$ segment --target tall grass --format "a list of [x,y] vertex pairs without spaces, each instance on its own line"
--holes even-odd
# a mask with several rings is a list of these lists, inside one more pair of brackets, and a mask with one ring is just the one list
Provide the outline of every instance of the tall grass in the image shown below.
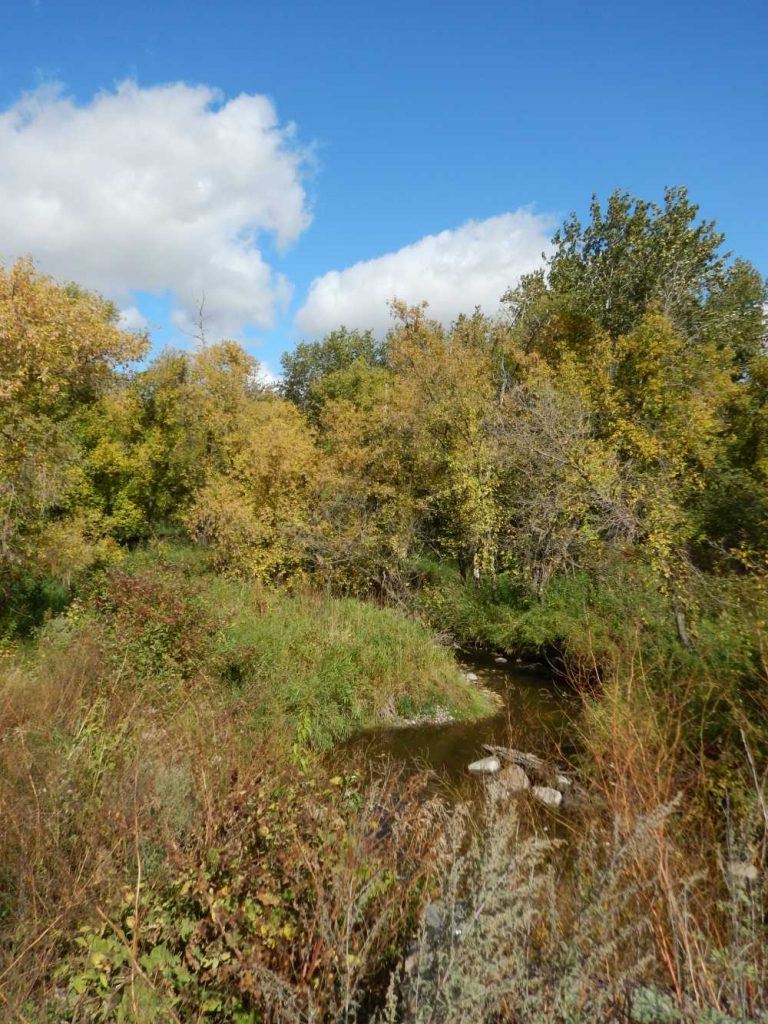
[[[338,822],[336,794],[325,792],[311,753],[360,727],[396,718],[403,699],[425,711],[439,703],[458,714],[483,714],[485,703],[461,678],[450,651],[434,642],[426,629],[396,613],[349,600],[270,593],[213,577],[185,565],[148,566],[139,558],[94,580],[91,589],[43,629],[36,642],[3,659],[0,680],[0,997],[12,1019],[36,1019],[47,999],[53,999],[52,1020],[72,1011],[55,973],[74,961],[72,937],[81,926],[110,928],[126,891],[154,908],[184,865],[205,864],[209,852],[220,847],[223,828],[245,829],[247,818],[232,818],[231,795],[258,775],[279,780],[287,762],[297,774],[308,773],[301,802],[275,797],[273,831],[295,832],[299,821],[314,822],[293,853],[300,858],[311,849],[310,830]],[[348,856],[345,835],[370,827],[371,816],[359,818],[351,792],[342,808],[350,823],[323,854],[327,868]],[[387,867],[390,890],[398,878],[398,853]],[[111,1019],[103,1006],[94,1017],[76,1013],[72,1019]],[[360,860],[360,886],[364,885],[367,860]],[[152,953],[138,937],[142,956]],[[109,934],[122,950],[118,931]]]
[[285,731],[295,730],[298,742],[320,748],[344,739],[357,729],[414,714],[429,714],[441,706],[457,717],[475,717],[489,712],[485,700],[462,681],[450,650],[439,645],[422,625],[389,608],[379,608],[353,599],[311,595],[290,596],[270,595],[268,609],[258,617],[244,612],[248,603],[233,606],[213,647],[212,663],[245,707],[253,708],[256,716]]
[[599,658],[586,634],[572,683],[584,702],[575,762],[589,799],[561,818],[490,786],[482,819],[474,806],[448,809],[427,797],[421,780],[328,778],[311,754],[360,726],[397,716],[401,700],[427,710],[437,702],[467,715],[481,710],[459,678],[450,655],[422,627],[388,610],[322,596],[277,594],[208,575],[183,561],[152,567],[138,559],[95,580],[91,593],[45,627],[35,644],[3,659],[0,690],[0,1019],[34,1022],[269,1021],[385,1021],[401,1024],[586,1024],[595,1021],[706,1024],[768,1020],[768,809],[764,708],[758,687],[719,686],[708,659],[686,662],[684,653],[663,687],[639,625],[611,659]]
[[703,678],[679,680],[676,686],[660,694],[635,653],[620,670],[605,677],[599,693],[588,697],[584,724],[585,758],[594,789],[610,816],[615,835],[627,837],[661,805],[674,809],[643,855],[632,851],[628,869],[645,894],[642,903],[658,980],[682,1020],[710,1019],[750,1020],[768,1012],[766,845],[768,838],[768,817],[765,811],[767,770],[764,753],[760,755],[763,771],[758,773],[751,737],[758,744],[765,741],[765,710],[755,703],[752,708],[754,718],[748,723],[742,703],[726,709],[714,681]]

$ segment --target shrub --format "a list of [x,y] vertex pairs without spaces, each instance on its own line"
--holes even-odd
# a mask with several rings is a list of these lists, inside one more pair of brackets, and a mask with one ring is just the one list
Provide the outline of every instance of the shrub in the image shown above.
[[170,676],[187,679],[203,665],[215,624],[202,607],[200,586],[177,572],[155,568],[132,571],[115,570],[107,573],[96,583],[95,607],[104,625],[109,651],[114,664],[129,664],[131,670],[141,678],[158,680]]
[[416,780],[404,789],[393,776],[362,792],[351,778],[334,778],[328,784],[315,777],[281,775],[266,768],[236,788],[225,802],[210,846],[176,857],[171,880],[160,889],[141,888],[141,875],[116,906],[99,912],[100,921],[81,927],[73,953],[58,972],[57,1020],[99,1021],[171,1018],[180,1020],[305,1022],[354,1019],[364,1000],[381,1001],[387,973],[416,916],[433,865],[433,848],[440,835],[441,816],[435,806],[421,802]]

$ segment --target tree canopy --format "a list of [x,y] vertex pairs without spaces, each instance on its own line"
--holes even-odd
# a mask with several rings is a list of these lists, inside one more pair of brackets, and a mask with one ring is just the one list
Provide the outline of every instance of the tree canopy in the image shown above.
[[213,550],[221,567],[266,579],[314,578],[342,591],[397,594],[423,553],[450,560],[474,581],[505,576],[537,595],[557,576],[594,567],[620,549],[642,553],[665,588],[688,566],[757,564],[768,552],[766,285],[752,265],[729,256],[713,222],[700,219],[684,188],[672,188],[661,206],[617,191],[603,204],[594,198],[586,225],[572,214],[556,234],[548,264],[507,292],[500,319],[474,311],[448,328],[429,319],[425,307],[393,303],[394,322],[387,339],[342,327],[283,356],[284,378],[276,391],[259,384],[256,361],[235,342],[225,341],[189,352],[164,351],[145,365],[146,338],[120,329],[112,305],[71,285],[59,286],[24,261],[0,273],[0,441],[4,468],[0,549],[4,574],[40,563],[49,537],[63,530],[78,538],[85,561],[105,543],[134,545],[164,529],[184,531]]

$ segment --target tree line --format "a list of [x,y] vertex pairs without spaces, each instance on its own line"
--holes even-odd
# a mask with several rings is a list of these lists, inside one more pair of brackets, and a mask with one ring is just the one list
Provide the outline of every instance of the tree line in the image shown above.
[[502,576],[535,599],[553,580],[576,571],[597,572],[607,558],[639,557],[673,599],[691,573],[744,572],[764,568],[768,546],[768,355],[766,349],[766,283],[752,265],[723,251],[723,237],[679,188],[669,188],[661,206],[616,191],[603,205],[594,198],[586,224],[573,215],[559,228],[548,263],[506,293],[499,317],[471,311],[446,328],[429,318],[428,307],[392,302],[393,326],[385,339],[343,327],[284,356],[282,381],[274,388],[259,382],[257,361],[234,341],[163,352],[148,361],[149,339],[121,329],[114,305],[75,286],[56,284],[24,260],[0,271],[0,465],[0,584],[6,604],[18,604],[52,578],[66,585],[83,569],[162,533],[179,531],[209,548],[219,568],[263,580],[320,585],[342,592],[398,599],[418,578],[419,557],[452,561],[468,581],[491,582]]

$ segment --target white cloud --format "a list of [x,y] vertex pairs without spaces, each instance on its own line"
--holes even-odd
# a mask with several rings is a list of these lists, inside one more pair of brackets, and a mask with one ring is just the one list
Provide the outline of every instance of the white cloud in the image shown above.
[[470,221],[459,228],[428,236],[393,253],[356,264],[344,270],[326,273],[312,282],[306,302],[297,314],[296,324],[305,335],[320,336],[342,324],[349,327],[372,328],[381,335],[392,325],[387,304],[394,296],[413,304],[426,299],[429,303],[429,315],[446,324],[462,313],[471,313],[477,304],[487,313],[497,312],[501,295],[525,273],[541,265],[541,253],[549,248],[549,233],[555,222],[548,216],[521,209],[481,221]]
[[135,305],[122,310],[120,313],[120,326],[126,330],[139,331],[147,327],[148,323],[147,319]]
[[132,291],[171,292],[173,322],[188,329],[204,296],[208,330],[235,334],[248,325],[269,328],[279,307],[290,299],[289,283],[269,265],[262,252],[264,234],[272,235],[281,250],[291,245],[311,222],[303,182],[306,153],[298,147],[292,126],[280,126],[271,100],[260,95],[242,95],[225,103],[215,89],[181,83],[142,89],[131,80],[81,106],[51,86],[33,93],[0,114],[0,258],[7,260],[29,253],[44,271],[98,290],[130,308]]
[[275,373],[269,363],[260,360],[257,371],[257,380],[263,385],[269,387],[273,387],[279,383],[282,379],[281,375]]

